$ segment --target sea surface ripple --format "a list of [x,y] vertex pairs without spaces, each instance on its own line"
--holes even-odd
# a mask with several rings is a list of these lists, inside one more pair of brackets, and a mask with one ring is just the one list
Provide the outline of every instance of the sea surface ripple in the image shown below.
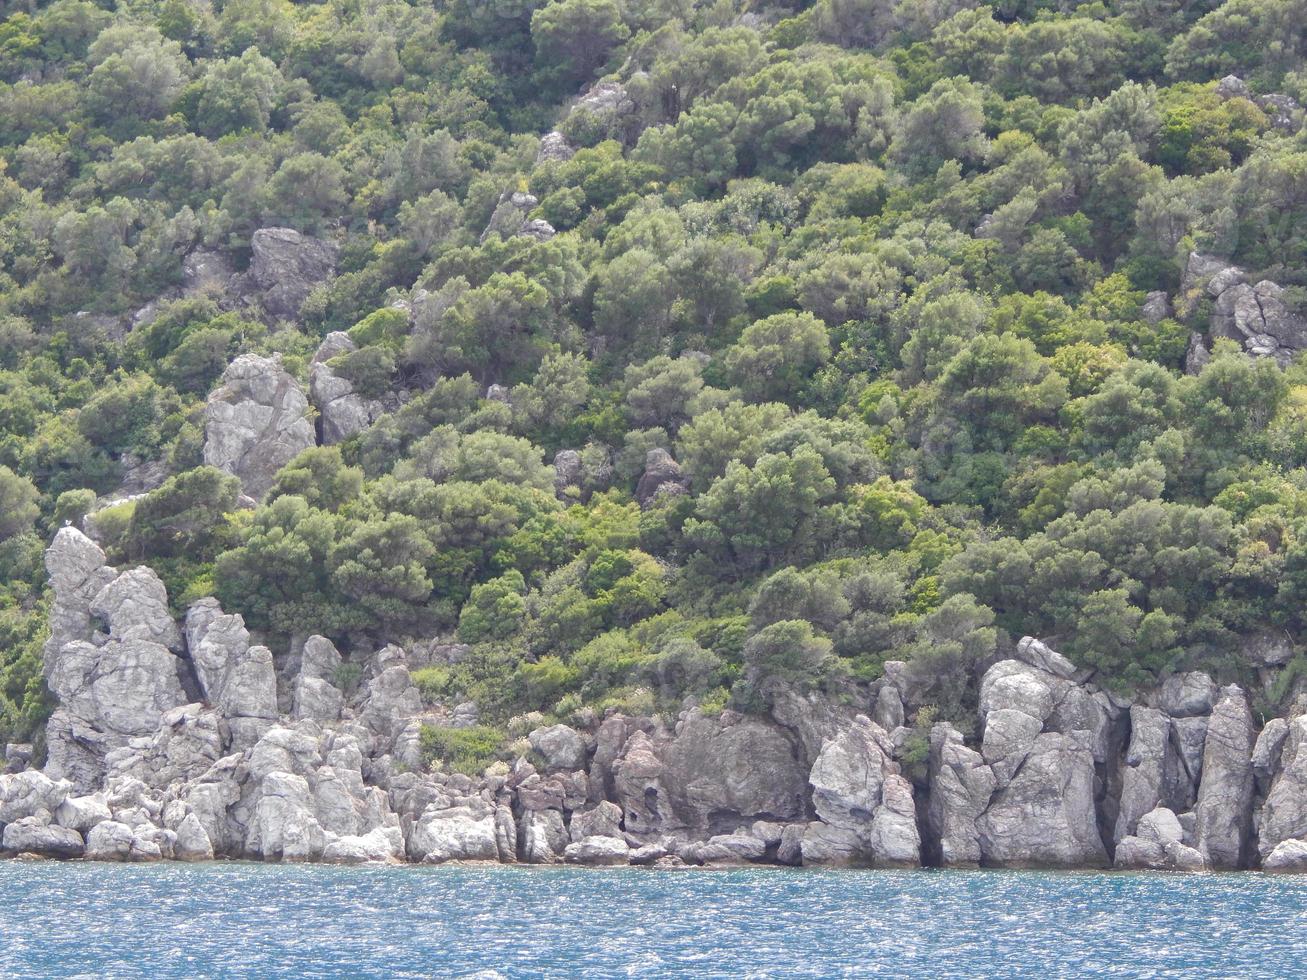
[[0,864],[0,976],[15,977],[675,977],[1292,977],[1307,973],[1307,880],[1248,874],[1193,876],[1018,872],[791,871],[765,868],[716,871],[661,871],[499,867],[351,868],[234,863],[133,865],[8,862]]

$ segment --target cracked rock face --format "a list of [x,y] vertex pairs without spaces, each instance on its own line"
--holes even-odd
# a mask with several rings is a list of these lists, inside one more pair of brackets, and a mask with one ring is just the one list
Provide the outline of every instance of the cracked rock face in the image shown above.
[[169,609],[165,586],[153,569],[142,566],[120,574],[97,594],[90,607],[91,612],[102,619],[108,628],[110,638],[120,640],[130,635],[140,637],[162,645],[175,652],[180,652],[182,648],[181,635]]
[[1209,720],[1203,754],[1202,776],[1195,810],[1197,846],[1208,866],[1215,869],[1244,866],[1250,833],[1254,777],[1251,760],[1256,737],[1252,716],[1244,691],[1232,684],[1223,690]]
[[681,467],[665,449],[657,448],[648,451],[646,455],[645,468],[635,491],[635,497],[642,507],[647,507],[660,495],[680,495],[686,492],[688,483],[682,474]]
[[1216,257],[1202,255],[1195,252],[1190,255],[1184,278],[1185,287],[1192,298],[1204,290],[1213,303],[1210,327],[1211,338],[1226,338],[1238,341],[1251,356],[1275,358],[1280,364],[1286,364],[1301,350],[1307,348],[1307,317],[1291,312],[1284,300],[1284,288],[1267,279],[1251,284],[1245,271]]
[[254,232],[251,238],[252,259],[248,275],[250,281],[261,293],[261,303],[265,311],[273,317],[296,319],[304,301],[312,290],[334,274],[339,250],[335,244],[308,236],[287,228],[264,228]]
[[[1264,765],[1278,770],[1261,811],[1258,841],[1258,849],[1264,865],[1269,864],[1271,856],[1278,848],[1295,839],[1307,840],[1307,715],[1300,715],[1290,723],[1278,727],[1271,739],[1279,742],[1278,765],[1273,764],[1271,758],[1274,753],[1269,745],[1264,748],[1260,738],[1254,756],[1254,766],[1260,761]],[[1263,737],[1272,728],[1268,725]]]
[[859,861],[882,866],[916,866],[920,860],[920,844],[911,785],[899,773],[898,765],[892,759],[893,748],[885,731],[862,715],[853,725],[825,743],[809,775],[813,807],[825,826],[838,831],[846,843],[832,852],[826,848],[812,849],[806,834],[803,849],[804,863],[827,863],[831,858]]
[[181,649],[181,637],[168,612],[166,590],[153,571],[142,567],[119,575],[104,563],[104,553],[78,530],[65,526],[57,534],[45,557],[54,596],[51,636],[44,649],[44,673],[48,687],[58,703],[47,727],[48,771],[57,778],[70,779],[81,793],[94,791],[103,775],[106,754],[134,737],[152,734],[164,712],[186,701],[179,675],[180,662],[173,651]]
[[202,692],[209,703],[228,721],[234,745],[241,748],[253,745],[278,716],[275,671],[271,652],[264,646],[252,646],[242,617],[236,614],[225,614],[214,599],[205,599],[196,603],[187,611],[186,630],[191,659]]
[[282,369],[279,357],[266,358],[247,353],[233,361],[223,374],[220,386],[210,394],[205,411],[204,462],[239,477],[244,493],[258,500],[268,491],[278,470],[302,451],[315,445],[316,439],[313,426],[308,417],[308,401],[298,383]]
[[116,578],[114,570],[107,566],[105,553],[89,537],[70,525],[58,531],[45,555],[45,563],[54,595],[54,601],[50,617],[51,634],[43,649],[47,674],[64,645],[75,640],[89,640],[95,628],[91,606],[101,590]]
[[314,357],[310,369],[310,396],[321,417],[323,445],[335,445],[368,428],[385,410],[380,401],[365,398],[357,393],[349,380],[337,374],[328,362],[333,358],[357,350],[357,345],[344,332],[332,332],[325,337]]

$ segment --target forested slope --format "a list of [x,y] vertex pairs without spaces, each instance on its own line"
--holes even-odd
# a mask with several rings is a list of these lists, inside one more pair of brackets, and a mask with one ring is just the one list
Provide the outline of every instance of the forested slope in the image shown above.
[[[1305,0],[1002,0],[822,0],[810,7],[595,0],[416,3],[387,0],[90,3],[4,4],[0,35],[0,740],[31,737],[45,716],[40,657],[47,615],[43,546],[68,521],[93,532],[115,565],[151,564],[177,610],[213,594],[279,652],[314,631],[364,655],[386,642],[459,641],[458,656],[418,676],[429,700],[476,703],[491,724],[528,709],[562,717],[581,707],[759,709],[778,684],[844,690],[905,659],[933,714],[963,719],[974,703],[976,668],[1011,636],[1041,635],[1120,690],[1185,667],[1242,678],[1249,639],[1273,630],[1296,649],[1307,615],[1307,370],[1307,165]],[[213,422],[243,354],[272,355],[308,396],[311,447],[255,491],[222,469]],[[1265,698],[1282,697],[1298,675],[1299,656]],[[251,258],[257,231],[286,252]]]

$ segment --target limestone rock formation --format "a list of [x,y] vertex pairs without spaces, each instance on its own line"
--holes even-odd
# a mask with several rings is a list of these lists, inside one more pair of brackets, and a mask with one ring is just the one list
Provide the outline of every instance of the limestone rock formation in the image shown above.
[[1277,848],[1294,839],[1307,839],[1307,715],[1301,715],[1282,726],[1283,730],[1278,739],[1281,745],[1276,758],[1272,759],[1270,748],[1259,739],[1253,765],[1260,763],[1276,773],[1261,810],[1259,825],[1258,850],[1264,865]]
[[1264,280],[1252,284],[1243,270],[1219,258],[1194,252],[1189,256],[1183,284],[1187,297],[1187,306],[1191,308],[1203,290],[1213,301],[1210,329],[1211,338],[1227,338],[1237,341],[1253,356],[1274,358],[1284,365],[1307,346],[1307,318],[1291,311],[1284,300],[1284,289],[1276,283]]
[[975,823],[988,806],[997,783],[994,773],[978,752],[965,746],[961,733],[949,723],[938,723],[932,729],[930,736],[929,778],[930,794],[927,812],[927,822],[937,847],[936,861],[945,866],[977,866],[982,858],[979,831]]
[[506,238],[522,236],[542,241],[552,238],[557,231],[544,219],[531,219],[527,216],[540,203],[535,196],[523,190],[506,190],[502,195],[481,237],[482,243],[493,237]]
[[644,471],[636,488],[635,497],[642,507],[647,507],[660,495],[680,495],[686,491],[688,484],[682,474],[680,466],[665,449],[657,448],[647,451]]
[[630,863],[631,850],[624,840],[606,836],[591,836],[572,843],[566,847],[564,857],[568,863],[591,865],[625,865]]
[[427,863],[441,863],[458,860],[497,860],[499,855],[496,839],[495,812],[492,807],[467,805],[454,807],[439,807],[433,804],[422,816],[414,828],[408,842],[408,853],[411,859]]
[[1138,820],[1136,834],[1123,838],[1117,846],[1114,863],[1117,868],[1183,871],[1202,871],[1206,867],[1201,853],[1183,843],[1184,832],[1181,823],[1170,809],[1156,808]]
[[1130,709],[1131,737],[1125,763],[1118,815],[1114,833],[1116,843],[1135,833],[1139,819],[1173,796],[1166,784],[1168,773],[1175,773],[1175,763],[1170,738],[1170,723],[1166,715],[1160,710],[1137,705]]
[[302,650],[300,668],[293,691],[292,714],[297,719],[309,719],[325,725],[339,720],[344,704],[344,695],[335,682],[343,663],[341,656],[329,639],[315,634],[307,639]]
[[1107,856],[1097,825],[1094,797],[1094,765],[1088,733],[1078,732],[1067,734],[1047,732],[1036,737],[1020,767],[977,821],[982,854],[986,863],[1007,866],[1071,866],[1092,867],[1106,864]]
[[1221,691],[1220,699],[1213,709],[1206,736],[1201,781],[1195,813],[1197,846],[1208,866],[1215,869],[1243,867],[1247,854],[1252,814],[1253,776],[1251,758],[1255,740],[1253,720],[1244,691],[1232,684]]
[[271,486],[276,472],[302,451],[315,445],[315,431],[308,417],[308,401],[298,383],[282,368],[279,356],[268,358],[246,353],[233,361],[223,373],[220,385],[209,396],[205,411],[204,462],[239,477],[245,494],[260,499]]
[[323,339],[310,365],[310,398],[320,417],[322,445],[334,445],[366,429],[386,410],[379,400],[365,398],[355,390],[352,382],[338,374],[330,363],[331,359],[357,350],[357,344],[344,332],[332,332]]
[[[914,866],[920,863],[920,844],[911,785],[900,775],[898,766],[892,759],[893,748],[885,731],[864,716],[834,739],[826,741],[809,775],[814,810],[828,828],[847,833],[849,860],[884,866]],[[805,834],[804,863],[817,863],[810,859]],[[824,828],[817,833],[830,834]]]
[[249,645],[250,638],[242,617],[236,614],[224,614],[214,599],[205,599],[194,604],[187,612],[186,629],[189,651],[203,695],[231,725],[237,747],[249,747],[256,742],[278,716],[276,680],[272,655],[267,647]]
[[533,749],[544,758],[549,769],[575,770],[584,768],[587,755],[587,744],[583,736],[573,728],[560,724],[545,728],[537,729],[529,734],[529,741]]
[[18,853],[28,853],[57,858],[79,858],[84,852],[84,838],[75,830],[51,824],[39,816],[30,816],[5,824],[0,842],[5,850]]
[[339,249],[335,244],[308,236],[291,229],[273,227],[256,230],[251,237],[252,261],[247,275],[250,285],[258,290],[262,307],[271,317],[295,319],[311,290],[334,275]]
[[1263,868],[1266,872],[1281,873],[1289,872],[1296,873],[1307,873],[1307,840],[1294,839],[1282,842],[1264,859]]

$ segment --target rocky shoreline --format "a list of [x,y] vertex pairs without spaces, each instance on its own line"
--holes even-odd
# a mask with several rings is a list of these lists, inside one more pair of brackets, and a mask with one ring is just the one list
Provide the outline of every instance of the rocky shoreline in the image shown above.
[[[314,635],[277,654],[253,641],[242,619],[204,598],[174,622],[163,584],[150,568],[112,569],[98,546],[74,527],[61,528],[46,556],[55,598],[44,672],[58,706],[48,722],[45,769],[31,768],[31,747],[8,746],[9,772],[0,776],[0,837],[5,855],[119,861],[241,859],[347,863],[466,862],[674,867],[764,863],[796,866],[1125,868],[1182,871],[1246,869],[1307,871],[1307,709],[1256,725],[1245,691],[1198,673],[1176,674],[1133,704],[1108,693],[1049,646],[1029,636],[988,666],[981,679],[975,743],[947,722],[925,730],[904,724],[917,709],[910,670],[892,661],[860,705],[791,690],[774,691],[766,716],[686,709],[675,719],[583,712],[564,724],[517,718],[521,753],[476,775],[423,771],[422,728],[466,728],[477,722],[474,704],[447,710],[424,704],[410,671],[458,654],[447,645],[387,646],[360,663],[357,685],[342,684],[342,657],[330,640]],[[1274,674],[1287,652],[1269,635],[1259,654],[1264,670]]]

